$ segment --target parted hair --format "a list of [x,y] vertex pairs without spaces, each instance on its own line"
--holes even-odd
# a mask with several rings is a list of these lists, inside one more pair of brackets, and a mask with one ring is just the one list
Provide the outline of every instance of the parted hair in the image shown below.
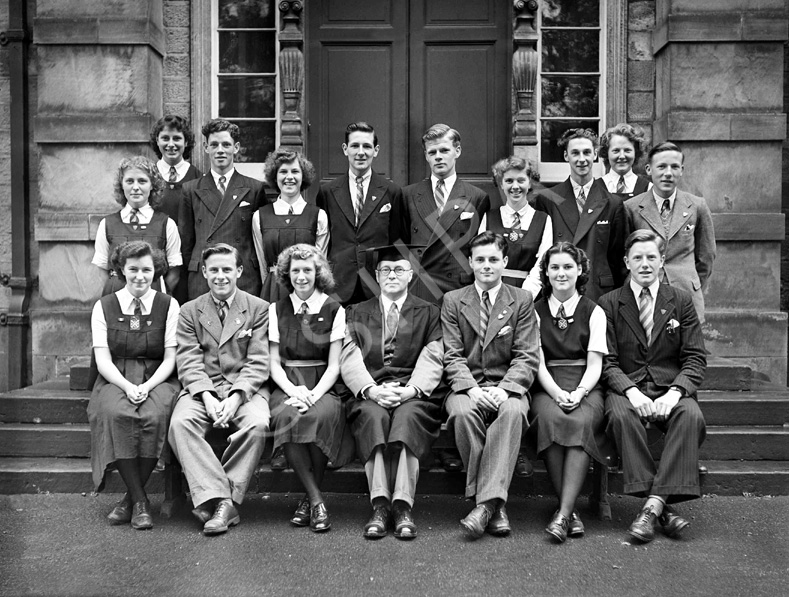
[[158,136],[166,127],[180,132],[184,135],[185,145],[183,156],[187,161],[191,156],[195,143],[195,137],[189,123],[188,119],[177,115],[165,115],[156,122],[151,131],[149,144],[159,158],[163,157],[158,144]]
[[426,147],[427,142],[434,141],[441,139],[445,136],[448,136],[454,147],[458,147],[461,142],[461,137],[458,131],[445,124],[438,123],[429,127],[422,137],[422,143],[423,151]]
[[347,145],[351,133],[357,132],[368,133],[372,133],[374,138],[373,145],[378,147],[378,138],[373,126],[363,120],[348,124],[345,131],[345,142]]
[[599,146],[598,136],[594,130],[587,128],[573,128],[565,131],[558,141],[558,147],[565,151],[570,141],[574,139],[587,139],[591,141],[596,151]]
[[506,257],[508,253],[509,244],[505,238],[500,234],[487,230],[477,235],[469,242],[465,251],[468,257],[472,256],[473,248],[490,245],[494,245],[502,252],[502,256]]
[[168,269],[165,253],[160,249],[152,247],[148,242],[140,240],[134,240],[121,244],[114,249],[110,257],[110,263],[112,268],[120,279],[125,280],[123,273],[123,269],[129,259],[138,259],[147,256],[151,256],[154,267],[154,280],[160,278]]
[[662,237],[652,230],[646,229],[638,229],[631,233],[627,238],[625,242],[625,256],[629,256],[629,251],[634,244],[640,242],[655,242],[661,255],[664,253],[664,242]]
[[684,154],[679,146],[671,142],[663,142],[654,146],[649,152],[648,157],[648,161],[651,162],[652,158],[657,154],[667,151],[672,151],[679,152],[682,156],[682,160],[684,163]]
[[493,165],[491,169],[496,186],[500,187],[502,182],[504,173],[510,170],[516,170],[525,171],[530,180],[539,180],[539,174],[536,172],[535,163],[529,160],[515,156],[508,156],[510,157],[500,159]]
[[218,243],[208,246],[201,252],[201,261],[204,265],[208,258],[214,255],[234,255],[236,266],[238,267],[242,266],[242,259],[239,251],[234,246],[224,243]]
[[236,124],[226,120],[218,118],[211,120],[202,127],[201,132],[207,141],[211,134],[218,133],[225,131],[229,132],[234,142],[236,143],[240,142],[240,128]]
[[620,123],[607,129],[601,136],[599,141],[600,147],[600,157],[607,162],[610,143],[612,136],[617,135],[624,137],[630,141],[634,146],[635,158],[634,162],[638,164],[644,153],[646,145],[645,132],[640,126],[627,123]]
[[123,189],[123,180],[128,169],[138,169],[142,171],[147,175],[151,182],[151,190],[148,201],[151,207],[155,209],[159,207],[162,194],[165,188],[165,183],[161,176],[155,163],[147,157],[141,156],[131,156],[122,159],[119,165],[113,185],[115,198],[116,202],[124,207],[128,202]]
[[313,245],[300,243],[289,247],[282,251],[278,256],[275,273],[277,281],[291,293],[295,290],[290,279],[290,268],[293,260],[313,260],[315,267],[315,287],[322,292],[330,292],[335,286],[335,281],[329,264],[325,256]]
[[591,265],[587,255],[584,251],[570,242],[561,241],[552,245],[544,254],[540,262],[540,280],[542,284],[542,291],[546,298],[552,293],[552,290],[547,273],[551,257],[554,255],[563,253],[568,255],[582,268],[576,280],[576,289],[579,294],[583,295],[590,276]]
[[314,180],[316,175],[313,164],[304,156],[299,152],[283,148],[279,148],[268,154],[264,167],[264,174],[267,184],[273,189],[278,189],[277,180],[277,172],[282,165],[298,161],[302,172],[302,177],[301,190],[308,188]]

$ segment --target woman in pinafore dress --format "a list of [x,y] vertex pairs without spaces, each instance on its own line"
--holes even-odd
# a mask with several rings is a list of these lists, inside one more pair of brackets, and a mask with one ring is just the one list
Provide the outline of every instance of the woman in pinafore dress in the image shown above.
[[585,253],[571,243],[559,242],[548,249],[543,257],[540,270],[545,295],[535,305],[540,331],[540,362],[536,384],[532,392],[531,423],[526,436],[529,445],[543,458],[559,501],[559,507],[545,531],[561,543],[568,537],[582,537],[585,529],[574,505],[586,477],[591,457],[602,462],[600,447],[606,442],[603,428],[604,394],[598,382],[601,374],[603,357],[607,352],[605,315],[601,308],[582,294],[589,277],[589,261]]
[[344,408],[335,387],[339,374],[339,359],[345,332],[345,312],[340,305],[325,293],[334,287],[333,275],[324,254],[312,245],[298,244],[284,250],[279,256],[276,268],[277,279],[290,293],[271,305],[269,312],[270,378],[276,385],[270,397],[271,425],[274,435],[274,448],[284,446],[285,454],[307,493],[298,506],[290,522],[297,526],[309,526],[314,533],[330,530],[331,523],[319,488],[329,459],[337,462],[345,426]]
[[165,449],[170,415],[174,400],[180,388],[175,372],[176,330],[179,313],[179,303],[167,295],[153,290],[151,285],[164,269],[164,255],[144,241],[132,241],[117,248],[111,257],[119,278],[125,282],[124,288],[99,300],[94,307],[91,320],[94,352],[99,373],[87,409],[91,432],[91,462],[95,489],[100,492],[104,485],[106,473],[113,468],[118,469],[128,492],[107,517],[115,525],[131,523],[134,529],[149,529],[153,527],[149,504],[144,487]]
[[633,125],[626,123],[620,123],[605,131],[600,137],[600,146],[599,155],[603,161],[611,169],[601,177],[609,192],[620,197],[624,201],[639,195],[649,190],[652,186],[650,179],[643,175],[639,175],[634,172],[634,167],[640,163],[646,144],[645,135],[643,129],[637,125]]

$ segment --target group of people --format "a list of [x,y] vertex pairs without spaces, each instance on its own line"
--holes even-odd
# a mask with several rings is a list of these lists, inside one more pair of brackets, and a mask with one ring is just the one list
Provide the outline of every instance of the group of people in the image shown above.
[[[611,171],[596,181],[591,172],[599,150],[597,136],[588,129],[569,129],[560,141],[571,172],[570,179],[529,199],[535,166],[514,155],[496,162],[492,171],[504,204],[492,210],[489,195],[456,176],[461,134],[444,124],[432,125],[421,139],[431,178],[402,188],[371,169],[379,149],[376,131],[364,121],[348,125],[342,147],[350,172],[320,187],[315,206],[302,196],[315,177],[313,165],[300,153],[279,148],[266,159],[265,180],[279,197],[269,204],[262,183],[235,171],[240,133],[236,124],[216,118],[202,128],[211,171],[203,176],[186,161],[196,141],[184,118],[166,115],[153,129],[151,140],[159,162],[136,156],[121,161],[115,186],[121,210],[100,222],[93,263],[110,275],[91,316],[97,378],[89,405],[94,482],[99,491],[109,470],[117,468],[128,490],[109,515],[110,522],[145,530],[153,525],[145,484],[160,459],[178,458],[187,479],[194,510],[207,536],[223,533],[241,521],[238,510],[269,437],[273,437],[272,468],[292,467],[305,490],[290,523],[323,533],[332,527],[321,487],[326,466],[341,467],[358,455],[368,479],[372,512],[364,537],[412,539],[418,535],[412,512],[420,468],[429,465],[443,419],[453,436],[466,478],[465,496],[476,504],[460,524],[470,538],[511,533],[505,504],[515,467],[529,463],[520,446],[544,461],[559,502],[546,530],[558,542],[585,534],[575,503],[592,459],[599,460],[610,441],[623,459],[624,491],[647,499],[628,533],[638,541],[651,541],[658,519],[667,535],[676,536],[689,523],[667,505],[699,496],[698,453],[706,425],[695,398],[705,370],[702,291],[711,272],[715,251],[711,217],[703,199],[677,190],[685,159],[677,145],[660,142],[648,153],[647,180],[631,171],[643,152],[643,134],[628,124],[616,125],[602,136],[602,151]],[[666,448],[657,464],[649,453],[646,425],[664,430]],[[218,455],[210,441],[211,429],[227,429],[224,450]]]

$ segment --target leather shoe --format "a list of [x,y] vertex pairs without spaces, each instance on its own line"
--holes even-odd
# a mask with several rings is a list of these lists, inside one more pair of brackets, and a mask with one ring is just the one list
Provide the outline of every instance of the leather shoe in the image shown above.
[[439,453],[439,458],[444,469],[449,472],[457,472],[463,470],[463,465],[462,460],[454,453],[450,451],[444,450]]
[[394,534],[395,538],[403,540],[410,540],[416,538],[417,534],[417,530],[412,515],[411,507],[404,503],[396,503],[393,508],[394,523],[395,527]]
[[305,496],[299,503],[295,511],[293,516],[290,520],[291,524],[301,527],[308,526],[310,522],[311,511],[309,499]]
[[147,499],[134,503],[133,508],[131,522],[132,528],[139,530],[153,529],[153,524],[152,517],[150,513],[150,504]]
[[214,535],[221,534],[227,531],[229,527],[235,526],[240,523],[240,517],[231,499],[226,498],[219,501],[212,517],[204,526],[203,531],[204,535]]
[[566,540],[570,523],[569,519],[557,511],[554,515],[549,525],[545,528],[545,532],[555,538],[559,543],[563,543]]
[[192,513],[203,525],[209,521],[213,515],[213,511],[210,502],[206,502],[192,509]]
[[489,534],[500,537],[507,536],[511,533],[511,528],[504,504],[503,503],[496,508],[486,527],[486,530]]
[[663,529],[665,535],[669,537],[677,537],[683,529],[690,524],[687,520],[675,513],[672,509],[665,505],[663,511],[658,519]]
[[526,454],[521,451],[518,454],[514,471],[514,475],[521,477],[531,477],[533,474],[533,468],[532,464]]
[[270,463],[270,468],[273,470],[284,470],[288,468],[288,464],[287,459],[284,453],[284,448],[281,446],[274,450]]
[[583,537],[585,533],[585,528],[583,523],[577,511],[578,510],[573,510],[570,517],[570,521],[569,525],[568,536],[573,537]]
[[479,504],[463,519],[460,522],[466,533],[471,539],[479,539],[483,534],[494,513],[493,507],[485,504]]
[[132,504],[130,495],[126,493],[122,500],[118,501],[113,509],[107,517],[111,525],[121,525],[130,523],[132,518]]
[[368,539],[379,539],[384,537],[387,535],[390,519],[390,510],[385,506],[376,506],[374,508],[372,516],[364,527],[364,537]]
[[309,522],[310,530],[317,533],[328,531],[331,527],[331,522],[326,508],[324,503],[320,502],[311,508],[311,513]]
[[630,536],[644,543],[654,540],[654,528],[657,517],[653,508],[650,506],[642,509],[629,528],[628,532]]

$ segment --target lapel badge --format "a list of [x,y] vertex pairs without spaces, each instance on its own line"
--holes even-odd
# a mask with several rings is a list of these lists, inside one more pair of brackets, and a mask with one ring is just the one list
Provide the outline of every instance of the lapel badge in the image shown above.
[[285,220],[286,224],[290,224],[291,221],[290,218],[288,218]]
[[661,313],[663,316],[666,312],[666,310],[665,309],[661,309]]
[[237,195],[233,195],[233,199],[234,201],[237,200],[238,196]]
[[374,194],[371,198],[372,201],[375,201],[377,198]]
[[519,240],[522,236],[523,235],[515,231],[511,231],[508,236],[508,238],[511,242],[515,242]]
[[324,321],[324,318],[322,317],[318,317],[318,321],[320,322]]
[[148,321],[145,323],[149,326],[153,325],[152,324],[152,321]]
[[123,317],[119,317],[118,320],[119,322],[123,322],[124,320],[124,318]]
[[498,317],[498,319],[503,319],[503,314],[499,314]]
[[174,189],[175,187],[176,186],[172,184],[168,186],[170,186],[170,189]]
[[234,321],[234,322],[236,325],[240,325],[241,323],[240,319],[236,318]]
[[587,213],[590,214],[593,212],[593,209],[589,208]]
[[683,212],[683,217],[688,217],[689,213],[688,215],[688,212]]
[[454,204],[454,210],[460,209],[458,208],[460,207],[456,204],[455,206]]

